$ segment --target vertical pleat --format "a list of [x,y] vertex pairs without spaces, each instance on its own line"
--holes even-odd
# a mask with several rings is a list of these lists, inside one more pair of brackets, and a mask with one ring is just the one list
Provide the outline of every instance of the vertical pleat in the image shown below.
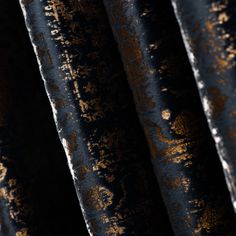
[[[139,117],[145,132],[152,155],[152,161],[159,184],[172,224],[175,235],[182,236],[218,235],[223,236],[235,235],[235,216],[232,209],[229,195],[224,180],[218,156],[205,119],[198,93],[179,30],[170,1],[163,0],[155,1],[127,0],[115,1],[104,0],[105,5],[116,40],[118,44],[122,59],[134,98]],[[192,1],[188,1],[191,6],[198,5]]]
[[126,82],[122,67],[106,17],[102,2],[97,0],[74,1],[50,0],[39,1],[35,0],[22,0],[21,4],[30,36],[33,44],[52,109],[58,132],[68,158],[68,162],[80,203],[90,235],[164,235],[168,236],[172,234],[151,165],[145,139],[136,114],[130,91]]
[[235,13],[236,5],[235,1],[227,0],[203,0],[194,2],[186,0],[177,1],[173,0],[172,2],[181,28],[184,41],[192,66],[197,84],[201,97],[202,103],[208,122],[213,137],[221,160],[234,208],[236,209],[236,121],[235,117],[236,113],[235,107],[236,93],[235,54],[236,56],[236,41],[235,26],[236,22]]

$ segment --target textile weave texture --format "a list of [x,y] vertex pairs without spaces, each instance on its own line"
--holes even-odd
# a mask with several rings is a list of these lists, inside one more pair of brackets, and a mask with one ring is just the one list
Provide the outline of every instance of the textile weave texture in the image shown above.
[[25,0],[1,2],[2,10],[0,25],[0,154],[0,236],[35,236],[74,235],[111,236],[127,235],[144,236],[236,236],[236,118],[236,29],[236,2],[232,0]]

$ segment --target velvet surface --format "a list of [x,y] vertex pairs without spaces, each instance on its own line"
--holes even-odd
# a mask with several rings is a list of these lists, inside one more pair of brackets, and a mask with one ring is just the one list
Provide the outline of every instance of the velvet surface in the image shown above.
[[188,0],[51,0],[19,0],[19,4],[11,1],[2,4],[4,14],[0,15],[0,78],[0,235],[7,236],[49,235],[88,235],[103,236],[107,235],[194,236],[236,236],[234,204],[236,197],[235,130],[235,81],[235,34],[233,26],[235,22],[235,2],[228,0],[200,0],[195,2]]

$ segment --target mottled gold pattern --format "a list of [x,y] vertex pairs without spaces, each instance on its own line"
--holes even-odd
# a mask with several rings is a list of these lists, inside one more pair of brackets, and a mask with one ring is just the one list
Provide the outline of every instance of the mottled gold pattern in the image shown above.
[[[158,1],[152,0],[126,0],[116,1],[86,0],[82,1],[72,0],[21,0],[21,5],[52,109],[58,133],[66,154],[69,167],[89,234],[94,236],[119,235],[204,236],[234,236],[236,232],[235,225],[236,219],[224,179],[221,164],[226,174],[227,182],[232,196],[236,195],[236,185],[234,169],[235,137],[235,109],[232,109],[236,96],[234,77],[235,73],[236,37],[232,27],[235,23],[235,2],[228,0],[203,0],[199,1],[183,0]],[[20,182],[11,176],[8,167],[9,163],[3,161],[0,167],[0,179],[4,184],[0,189],[0,200],[18,207],[10,210],[9,216],[16,221],[21,219],[20,215],[25,211]],[[21,230],[17,229],[18,235],[31,234],[26,224],[22,224]],[[166,212],[168,212],[172,227],[170,227]],[[177,19],[171,5],[172,1]],[[3,118],[0,123],[7,124]],[[194,80],[196,76],[197,86]]]
[[[172,223],[176,235],[212,235],[216,232],[220,232],[222,225],[226,226],[231,224],[232,211],[225,210],[225,214],[222,218],[222,210],[219,206],[202,214],[206,206],[220,203],[214,197],[223,191],[227,196],[227,189],[221,181],[220,186],[212,182],[206,166],[212,166],[213,159],[218,159],[214,146],[208,132],[206,121],[200,104],[197,90],[195,86],[190,65],[183,60],[185,53],[184,45],[178,40],[179,30],[168,4],[166,1],[128,1],[124,0],[117,2],[105,0],[105,4],[110,21],[122,58],[130,86],[132,90],[139,117],[144,129],[152,156],[153,164]],[[210,17],[203,27],[196,23],[193,30],[201,29],[203,33],[210,32],[209,43],[203,49],[214,54],[220,47],[222,40],[217,38],[216,30],[219,25],[227,23],[231,16],[220,11],[217,21]],[[213,90],[209,92],[215,100],[215,110],[216,116],[223,108],[228,99]],[[228,54],[218,56],[218,61],[211,64],[213,70],[218,67],[222,71],[231,66],[225,62],[226,57],[234,58]],[[191,204],[194,200],[205,203],[197,207]],[[193,49],[198,53],[198,48]]]
[[235,85],[236,37],[234,29],[235,21],[235,2],[227,0],[218,0],[212,1],[204,0],[193,5],[188,2],[172,0],[176,15],[181,29],[185,44],[197,83],[200,95],[211,133],[214,139],[218,151],[233,205],[234,209],[236,205],[236,183],[235,178],[236,174],[235,169],[235,138],[234,133],[235,129],[234,108],[236,94]]
[[[63,145],[67,155],[68,162],[78,195],[90,235],[142,235],[155,232],[154,227],[150,222],[166,217],[161,213],[163,208],[159,193],[153,187],[157,181],[151,176],[153,175],[141,129],[136,116],[132,99],[123,70],[110,29],[103,6],[102,1],[44,0],[38,5],[37,0],[22,6],[26,16],[27,25],[34,43],[35,49],[49,96],[58,130]],[[160,225],[163,235],[169,235],[170,229]],[[30,10],[37,10],[40,17],[36,18]],[[47,32],[43,30],[41,24],[46,28]],[[138,51],[136,56],[141,57]]]

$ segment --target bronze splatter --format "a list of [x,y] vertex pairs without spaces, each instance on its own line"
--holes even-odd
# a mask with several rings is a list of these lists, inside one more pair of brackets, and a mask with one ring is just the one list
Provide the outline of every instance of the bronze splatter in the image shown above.
[[95,209],[99,211],[101,210],[105,210],[108,206],[112,204],[113,194],[113,193],[106,188],[102,186],[97,186],[90,188],[86,193],[86,203],[89,207],[93,207]]

